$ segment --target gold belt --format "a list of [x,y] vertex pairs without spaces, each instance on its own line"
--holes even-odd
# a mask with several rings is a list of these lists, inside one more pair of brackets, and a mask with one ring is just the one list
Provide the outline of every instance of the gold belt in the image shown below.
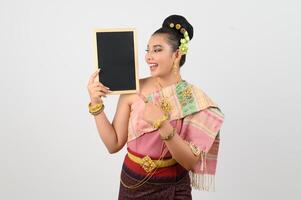
[[156,168],[160,168],[167,167],[171,166],[177,163],[175,159],[171,158],[172,159],[160,160],[153,160],[148,156],[144,156],[146,157],[141,158],[132,154],[129,151],[128,153],[128,157],[134,162],[138,164],[148,173],[152,171]]

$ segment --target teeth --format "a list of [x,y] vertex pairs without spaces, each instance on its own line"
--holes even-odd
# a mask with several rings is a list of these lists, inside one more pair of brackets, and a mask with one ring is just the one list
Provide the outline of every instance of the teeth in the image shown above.
[[155,67],[159,65],[157,64],[151,64],[148,66],[153,67]]

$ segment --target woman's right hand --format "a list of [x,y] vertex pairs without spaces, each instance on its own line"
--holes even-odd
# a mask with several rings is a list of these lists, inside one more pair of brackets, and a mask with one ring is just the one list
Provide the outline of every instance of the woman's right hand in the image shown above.
[[107,94],[111,92],[108,87],[104,86],[102,83],[97,80],[96,79],[97,76],[100,70],[101,69],[97,69],[91,76],[88,83],[87,88],[90,96],[91,104],[95,104],[103,102],[102,101],[102,97],[106,97]]

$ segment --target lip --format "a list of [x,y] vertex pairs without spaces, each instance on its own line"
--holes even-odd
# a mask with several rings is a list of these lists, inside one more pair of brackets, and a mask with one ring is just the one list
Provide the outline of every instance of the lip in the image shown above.
[[149,67],[151,71],[154,71],[158,68],[158,64],[156,63],[148,63]]

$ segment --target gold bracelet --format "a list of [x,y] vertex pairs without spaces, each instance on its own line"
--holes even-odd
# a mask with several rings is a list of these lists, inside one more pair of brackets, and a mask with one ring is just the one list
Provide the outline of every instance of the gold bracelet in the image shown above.
[[159,119],[153,123],[153,128],[158,129],[159,129],[164,121],[168,119],[168,116],[164,114],[161,119]]
[[90,113],[95,116],[101,113],[102,112],[103,112],[105,106],[103,105],[101,109],[97,112],[96,112]]
[[88,106],[89,108],[89,112],[93,115],[97,115],[103,111],[104,109],[104,104],[102,103],[98,103],[93,106],[91,105],[91,101]]
[[176,130],[174,127],[172,131],[169,135],[163,137],[162,135],[161,138],[161,139],[165,141],[167,141],[171,139],[171,137],[172,139],[175,134]]
[[91,101],[88,106],[89,107],[89,111],[92,112],[93,112],[97,111],[102,107],[103,103],[98,103],[92,106],[92,105]]

